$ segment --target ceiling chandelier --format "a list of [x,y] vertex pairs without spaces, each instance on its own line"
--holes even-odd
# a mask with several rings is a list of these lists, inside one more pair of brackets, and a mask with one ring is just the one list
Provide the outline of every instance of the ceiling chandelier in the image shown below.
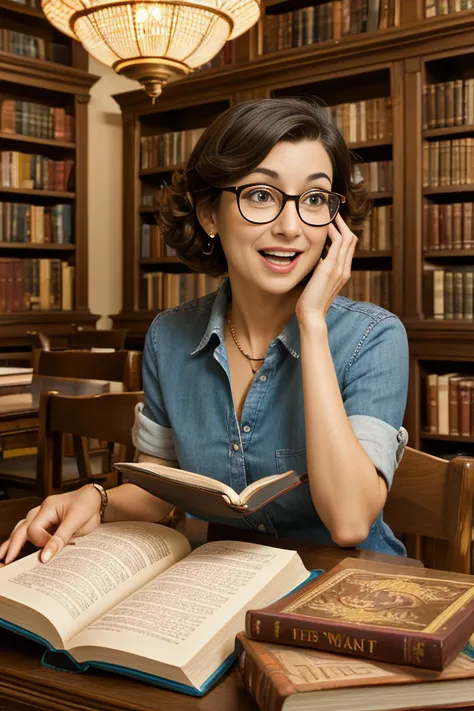
[[48,20],[60,31],[79,41],[88,53],[117,72],[140,82],[148,94],[154,99],[161,94],[163,86],[171,79],[177,78],[208,62],[219,52],[226,42],[241,35],[256,23],[259,18],[262,0],[41,0],[42,8]]

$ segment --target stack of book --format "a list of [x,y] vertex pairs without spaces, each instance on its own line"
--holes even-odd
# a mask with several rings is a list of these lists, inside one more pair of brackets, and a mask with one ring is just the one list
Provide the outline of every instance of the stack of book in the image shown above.
[[432,373],[425,376],[426,406],[426,430],[427,434],[448,435],[469,437],[474,435],[474,401],[472,395],[474,384],[474,378],[466,374],[453,373],[441,374]]

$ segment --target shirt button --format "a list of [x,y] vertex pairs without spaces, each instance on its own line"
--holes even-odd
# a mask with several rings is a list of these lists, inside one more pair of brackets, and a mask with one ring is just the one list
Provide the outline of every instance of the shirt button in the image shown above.
[[266,382],[267,378],[267,376],[263,375],[260,376],[260,381],[262,382]]
[[234,443],[233,447],[234,451],[237,451],[235,452],[239,451],[239,445],[236,443]]
[[245,425],[243,428],[243,431],[246,433],[250,432],[250,428],[251,429],[249,425]]
[[266,531],[265,526],[264,524],[259,524],[258,526],[258,530],[263,533],[264,532]]

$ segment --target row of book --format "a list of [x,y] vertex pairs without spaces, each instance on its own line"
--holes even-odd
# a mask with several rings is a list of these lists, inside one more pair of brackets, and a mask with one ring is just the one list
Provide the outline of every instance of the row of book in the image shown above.
[[423,89],[423,126],[424,130],[462,125],[474,125],[474,78],[462,80],[462,79],[425,85]]
[[359,240],[357,247],[358,250],[388,250],[392,248],[393,244],[393,205],[382,205],[374,208],[364,222],[362,230],[355,230]]
[[154,168],[161,166],[171,166],[185,162],[205,129],[203,127],[194,129],[164,133],[152,136],[144,136],[140,138],[141,155],[140,162],[140,168],[143,170]]
[[55,107],[44,104],[5,97],[0,95],[0,132],[8,134],[16,134],[45,139],[50,139],[73,142],[74,138],[74,116],[62,107]]
[[350,279],[341,291],[341,295],[345,296],[356,301],[367,301],[378,305],[388,310],[391,308],[391,289],[392,273],[388,271],[371,270],[373,271],[353,271]]
[[0,186],[8,188],[65,191],[74,190],[74,161],[70,159],[57,161],[45,156],[37,154],[26,154],[10,151],[0,151]]
[[459,139],[425,142],[423,146],[423,187],[438,187],[459,185],[474,184],[474,137]]
[[149,310],[172,308],[188,301],[204,296],[217,290],[221,283],[223,277],[213,277],[199,273],[176,274],[159,272],[142,274],[140,286],[141,308]]
[[397,0],[370,0],[363,0],[357,4],[348,0],[333,0],[324,4],[316,6],[312,5],[288,12],[274,14],[267,11],[264,22],[263,52],[267,53],[280,51],[284,49],[299,47],[333,39],[339,39],[343,36],[372,32],[395,25]]
[[425,0],[425,15],[427,18],[445,15],[469,9],[474,9],[474,0]]
[[423,246],[425,250],[474,249],[474,205],[471,201],[464,203],[452,203],[446,204],[424,203]]
[[73,210],[72,205],[59,204],[50,207],[46,206],[32,205],[20,203],[0,202],[0,242],[17,243],[56,244],[73,244]]
[[350,143],[362,143],[373,140],[382,139],[388,139],[392,137],[392,104],[391,97],[383,97],[379,98],[352,103],[339,104],[328,108],[334,120],[346,139]]
[[67,65],[69,62],[69,53],[67,45],[51,42],[46,43],[43,38],[12,30],[0,28],[0,50],[9,53],[30,58],[44,60]]
[[393,160],[381,161],[362,163],[353,163],[351,179],[354,184],[364,183],[366,189],[371,192],[390,192],[393,188]]
[[432,301],[433,317],[437,320],[474,320],[474,272],[466,270],[457,269],[452,271],[437,269],[425,272],[424,277],[425,292]]
[[140,207],[155,207],[155,199],[157,190],[156,186],[141,182],[141,188]]
[[446,374],[427,374],[424,379],[426,396],[426,433],[431,434],[461,436],[474,436],[474,399],[473,394],[474,380],[472,376],[454,373]]
[[73,295],[74,285],[74,267],[58,259],[0,259],[0,313],[6,313],[43,310],[72,310],[74,301]]
[[173,248],[165,244],[159,226],[157,225],[142,224],[141,229],[140,252],[141,259],[152,258],[158,258],[176,256],[176,250]]

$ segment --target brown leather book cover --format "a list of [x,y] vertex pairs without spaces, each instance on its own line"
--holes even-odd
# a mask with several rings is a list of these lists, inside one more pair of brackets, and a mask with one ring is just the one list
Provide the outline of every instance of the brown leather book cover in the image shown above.
[[298,486],[307,480],[307,473],[301,474],[291,470],[281,474],[264,478],[248,486],[239,494],[229,487],[218,481],[197,473],[169,467],[153,463],[119,462],[113,466],[124,474],[125,480],[138,486],[184,511],[207,520],[214,518],[228,519],[244,517],[253,513],[272,501]]
[[311,648],[375,660],[436,670],[443,670],[464,647],[474,630],[474,576],[361,560],[345,559],[331,570],[289,596],[263,609],[248,611],[246,617],[246,632],[249,637],[258,640]]
[[391,700],[390,708],[399,710],[414,709],[420,711],[435,708],[454,708],[462,705],[465,709],[474,696],[474,660],[462,653],[442,673],[402,666],[385,664],[312,650],[304,650],[251,640],[243,633],[238,633],[236,641],[236,650],[239,661],[239,668],[245,688],[255,699],[261,711],[285,711],[313,709],[319,711],[350,708],[354,711],[364,711],[368,708],[375,710],[387,708],[387,698]]

